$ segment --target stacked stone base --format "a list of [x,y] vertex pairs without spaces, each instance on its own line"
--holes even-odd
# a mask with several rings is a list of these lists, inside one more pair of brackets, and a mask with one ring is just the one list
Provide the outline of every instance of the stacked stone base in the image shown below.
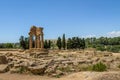
[[27,51],[30,55],[31,56],[33,56],[35,58],[39,58],[39,57],[44,55],[48,55],[48,50],[46,49],[40,49],[35,48],[31,49]]

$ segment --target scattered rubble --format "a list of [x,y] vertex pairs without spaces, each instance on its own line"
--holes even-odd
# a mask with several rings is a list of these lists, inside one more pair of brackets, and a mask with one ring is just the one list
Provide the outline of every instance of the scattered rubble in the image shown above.
[[[8,72],[13,73],[25,73],[30,74],[28,73],[33,74],[42,75],[57,76],[66,75],[70,73],[84,71],[90,70],[88,68],[94,64],[101,62],[105,63],[108,69],[106,70],[110,71],[113,70],[120,71],[120,68],[118,67],[120,64],[120,58],[116,57],[118,58],[114,57],[111,53],[104,54],[106,53],[100,54],[96,53],[95,56],[94,56],[88,52],[84,52],[87,54],[85,54],[79,51],[74,52],[66,51],[59,52],[55,51],[50,51],[50,53],[46,55],[40,55],[37,58],[35,54],[23,53],[25,52],[21,53],[22,52],[14,54],[10,53],[6,53],[5,55],[1,54],[0,57],[0,73]],[[66,54],[63,54],[64,53]]]

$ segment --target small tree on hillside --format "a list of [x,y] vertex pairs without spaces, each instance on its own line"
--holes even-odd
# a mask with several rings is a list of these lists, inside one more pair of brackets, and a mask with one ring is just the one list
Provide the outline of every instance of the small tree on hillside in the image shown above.
[[24,36],[21,36],[19,40],[20,42],[20,46],[24,49],[26,49],[26,46]]
[[21,36],[19,40],[20,42],[20,46],[24,49],[28,49],[29,47],[29,38],[27,37]]
[[57,44],[58,48],[61,49],[62,45],[61,39],[62,38],[58,37]]
[[63,34],[62,42],[62,46],[65,51],[66,45],[66,43],[65,34]]
[[71,38],[68,38],[67,43],[67,49],[71,49],[72,47],[72,42]]
[[45,40],[44,43],[44,48],[47,49],[49,48],[50,50],[51,46],[51,41],[49,40]]
[[51,41],[49,39],[48,43],[48,47],[50,50],[51,46]]
[[48,47],[48,43],[46,39],[44,42],[44,48],[47,49]]
[[29,49],[29,38],[27,37],[25,37],[25,49]]
[[84,49],[85,49],[86,45],[85,44],[85,39],[83,37],[82,41],[82,45],[81,48]]

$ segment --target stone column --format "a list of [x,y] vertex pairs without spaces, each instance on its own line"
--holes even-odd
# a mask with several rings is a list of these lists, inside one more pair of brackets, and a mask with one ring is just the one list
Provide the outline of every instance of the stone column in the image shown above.
[[40,35],[37,35],[37,48],[40,48]]
[[41,48],[41,36],[38,37],[40,37],[39,41],[40,39],[39,44],[39,48]]
[[35,47],[33,48],[37,48],[37,36],[35,36]]
[[44,46],[44,41],[43,32],[41,35],[41,47],[43,50]]
[[32,47],[32,35],[30,35],[29,44],[29,49],[33,48]]

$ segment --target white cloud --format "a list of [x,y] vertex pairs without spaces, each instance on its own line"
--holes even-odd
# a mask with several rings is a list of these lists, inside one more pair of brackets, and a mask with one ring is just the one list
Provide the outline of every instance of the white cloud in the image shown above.
[[109,37],[116,37],[120,36],[120,31],[111,31],[113,32],[108,32],[107,35]]
[[119,37],[120,35],[120,31],[113,31],[100,35],[90,34],[82,36],[83,38],[87,38],[96,37],[96,38],[103,37]]
[[96,35],[92,34],[88,35],[82,37],[87,38],[96,37]]

